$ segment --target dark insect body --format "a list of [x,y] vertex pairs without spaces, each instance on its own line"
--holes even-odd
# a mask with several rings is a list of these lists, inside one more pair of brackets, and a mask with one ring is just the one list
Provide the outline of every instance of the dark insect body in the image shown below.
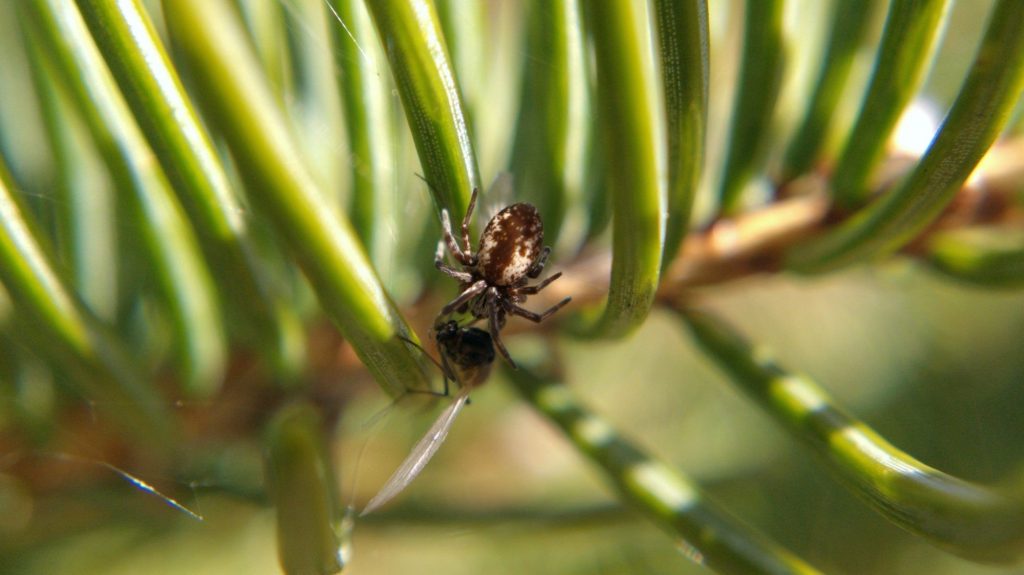
[[492,337],[487,331],[473,327],[461,327],[452,319],[436,327],[435,339],[441,358],[441,366],[446,378],[455,381],[462,387],[474,388],[483,384],[489,376],[495,356],[495,350]]
[[[455,380],[461,388],[451,404],[440,414],[431,427],[381,489],[368,503],[360,515],[366,515],[388,502],[402,491],[417,477],[445,440],[456,418],[468,401],[470,391],[484,383],[489,375],[495,356],[493,341],[489,332],[477,328],[460,326],[456,321],[450,320],[436,326],[434,338],[440,354],[441,362],[434,362],[441,370],[445,379],[445,396],[448,396],[448,380]],[[410,340],[403,338],[409,343],[420,347]]]
[[[551,249],[543,245],[543,224],[537,209],[529,203],[517,203],[504,208],[489,221],[481,235],[477,251],[473,253],[469,235],[469,227],[479,190],[474,189],[461,228],[462,248],[455,239],[447,210],[442,211],[443,240],[439,243],[434,266],[459,282],[460,294],[442,309],[439,318],[454,313],[470,313],[475,320],[487,320],[494,345],[512,368],[516,367],[498,333],[504,326],[508,315],[518,315],[539,324],[572,300],[568,297],[541,313],[530,311],[520,306],[529,296],[537,293],[561,276],[561,271],[534,285],[528,285],[529,281],[541,276]],[[461,266],[461,271],[444,263],[444,246]]]

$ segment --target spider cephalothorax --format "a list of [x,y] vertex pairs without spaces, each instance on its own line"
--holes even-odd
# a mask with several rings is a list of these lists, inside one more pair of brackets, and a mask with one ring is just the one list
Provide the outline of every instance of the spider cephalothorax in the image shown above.
[[[455,312],[470,313],[475,320],[487,319],[495,347],[511,366],[516,367],[499,336],[508,315],[517,315],[538,323],[550,316],[570,301],[568,297],[541,313],[532,312],[519,305],[561,276],[561,271],[534,285],[527,285],[529,281],[540,277],[551,248],[543,246],[543,225],[537,209],[529,203],[516,203],[501,210],[488,223],[481,235],[477,251],[473,253],[469,235],[469,227],[478,192],[475,188],[461,226],[463,248],[456,242],[447,210],[442,210],[443,241],[439,243],[435,261],[436,268],[460,282],[460,294],[441,310],[441,317]],[[443,263],[444,245],[461,265],[463,270],[455,269]]]

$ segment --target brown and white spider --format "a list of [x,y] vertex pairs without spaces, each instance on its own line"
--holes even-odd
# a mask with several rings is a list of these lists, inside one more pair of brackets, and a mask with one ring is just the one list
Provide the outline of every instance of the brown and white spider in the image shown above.
[[[561,276],[559,272],[532,286],[527,283],[541,275],[551,248],[543,246],[543,225],[537,209],[529,203],[517,203],[504,208],[490,220],[481,234],[478,249],[474,254],[470,243],[469,228],[479,190],[474,189],[461,228],[462,249],[454,238],[448,210],[442,210],[443,240],[439,241],[435,262],[436,268],[459,282],[460,294],[442,309],[439,318],[455,312],[471,314],[475,321],[485,319],[489,322],[489,332],[498,351],[512,367],[516,367],[498,334],[505,324],[507,315],[516,315],[538,323],[555,313],[570,301],[569,296],[540,314],[520,307],[530,295],[536,294]],[[459,270],[444,264],[444,246],[463,268]]]

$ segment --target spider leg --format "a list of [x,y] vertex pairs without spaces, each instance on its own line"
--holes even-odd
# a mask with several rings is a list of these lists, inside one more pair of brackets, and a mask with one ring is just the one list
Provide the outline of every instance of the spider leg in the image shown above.
[[442,308],[439,317],[449,315],[456,309],[469,301],[487,289],[487,284],[485,280],[479,280],[471,285],[463,291],[454,299]]
[[551,283],[558,279],[562,274],[562,272],[558,272],[547,278],[537,285],[520,287],[515,289],[515,293],[518,295],[535,295]]
[[468,283],[472,281],[473,276],[469,273],[456,270],[442,263],[443,264],[436,264],[437,269],[456,280],[462,283]]
[[437,267],[444,263],[444,259],[445,242],[443,238],[438,241],[435,252],[435,256],[434,260]]
[[488,303],[490,308],[489,325],[492,339],[496,348],[512,369],[518,369],[516,364],[508,352],[500,336],[500,328],[501,320],[500,315],[504,310],[500,308],[498,303],[492,300]]
[[472,191],[470,201],[468,205],[467,210],[461,225],[462,237],[466,254],[472,254],[472,247],[470,241],[469,229],[472,222],[472,216],[478,196],[479,188],[474,187]]
[[567,297],[541,313],[532,312],[514,304],[509,303],[509,313],[525,318],[535,323],[539,323],[552,315],[571,301],[571,297]]
[[534,279],[538,277],[542,272],[546,264],[546,262],[550,254],[551,250],[550,246],[545,246],[537,259],[527,272],[527,276]]
[[472,273],[457,270],[444,263],[443,258],[443,250],[444,244],[442,240],[438,244],[438,249],[436,253],[434,262],[436,269],[437,269],[461,283],[471,283],[473,279]]
[[464,265],[472,265],[475,263],[471,253],[463,251],[459,246],[453,235],[450,217],[447,209],[442,209],[441,215],[442,221],[443,240],[449,251],[456,260]]
[[488,290],[487,294],[485,311],[479,313],[490,316],[490,311],[496,309],[496,324],[498,331],[503,330],[507,322],[506,312],[509,301],[501,291],[497,288],[492,287]]

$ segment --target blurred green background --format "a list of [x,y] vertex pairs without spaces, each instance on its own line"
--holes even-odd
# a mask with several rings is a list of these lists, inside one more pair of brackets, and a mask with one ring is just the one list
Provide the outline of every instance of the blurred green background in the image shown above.
[[[776,275],[695,290],[700,305],[717,311],[779,355],[782,364],[808,374],[889,441],[933,467],[980,483],[1019,486],[1024,477],[1024,293],[973,288],[941,278],[910,261],[900,259],[815,279]],[[241,353],[230,361],[225,391],[209,399],[177,405],[206,437],[189,456],[193,466],[141,477],[205,518],[199,523],[103,467],[53,455],[67,452],[134,471],[147,468],[143,457],[124,457],[124,447],[89,424],[90,410],[57,409],[37,442],[10,397],[41,393],[29,405],[51,405],[56,384],[47,370],[3,382],[6,406],[0,409],[0,573],[278,573],[273,511],[262,501],[260,428],[273,394],[247,394],[246,385],[272,378],[266,367]],[[961,560],[897,528],[863,504],[742,394],[699,353],[676,317],[656,309],[638,332],[622,342],[557,339],[568,382],[576,394],[633,440],[695,478],[725,508],[827,573],[1020,574],[1021,567],[989,567]],[[702,573],[684,543],[671,539],[618,501],[599,476],[565,439],[511,390],[500,371],[464,411],[440,453],[395,505],[366,518],[354,518],[348,573]],[[338,418],[332,445],[345,505],[362,506],[396,467],[442,407],[436,402],[405,400],[394,406],[354,361],[320,315],[310,312],[309,378],[317,400],[334,403]],[[341,114],[330,98],[334,83],[328,34],[336,23],[316,0],[252,0],[278,17],[291,53],[283,104],[314,173],[343,206],[349,188]],[[488,30],[477,61],[455,62],[465,92],[484,181],[507,168],[523,61],[544,65],[545,56],[525,50],[521,3],[450,1],[452,11],[479,14]],[[390,234],[373,258],[382,281],[401,307],[428,313],[451,295],[452,286],[435,283],[429,263],[437,228],[409,136],[399,129],[393,165],[397,180],[393,211],[379,214]],[[45,213],[54,204],[52,159],[42,136],[40,113],[11,0],[0,0],[0,148],[16,173],[26,201]],[[711,0],[711,60],[708,167],[698,204],[704,213],[716,184],[736,73],[739,2]],[[956,2],[921,97],[946,110],[973,56],[991,1]],[[799,114],[825,23],[824,2],[796,0],[787,3],[787,27],[794,32],[779,121]],[[549,269],[560,270],[573,262],[581,205],[569,217]],[[507,337],[513,355],[527,356],[545,341],[527,334]],[[850,91],[856,92],[870,70],[870,51],[855,66]],[[884,10],[879,10],[867,46],[877,42]],[[405,253],[414,249],[423,266],[407,266]],[[599,237],[588,247],[601,250],[608,242]],[[426,285],[430,306],[419,301]],[[159,2],[149,6],[159,23]],[[378,74],[390,77],[382,58]]]

